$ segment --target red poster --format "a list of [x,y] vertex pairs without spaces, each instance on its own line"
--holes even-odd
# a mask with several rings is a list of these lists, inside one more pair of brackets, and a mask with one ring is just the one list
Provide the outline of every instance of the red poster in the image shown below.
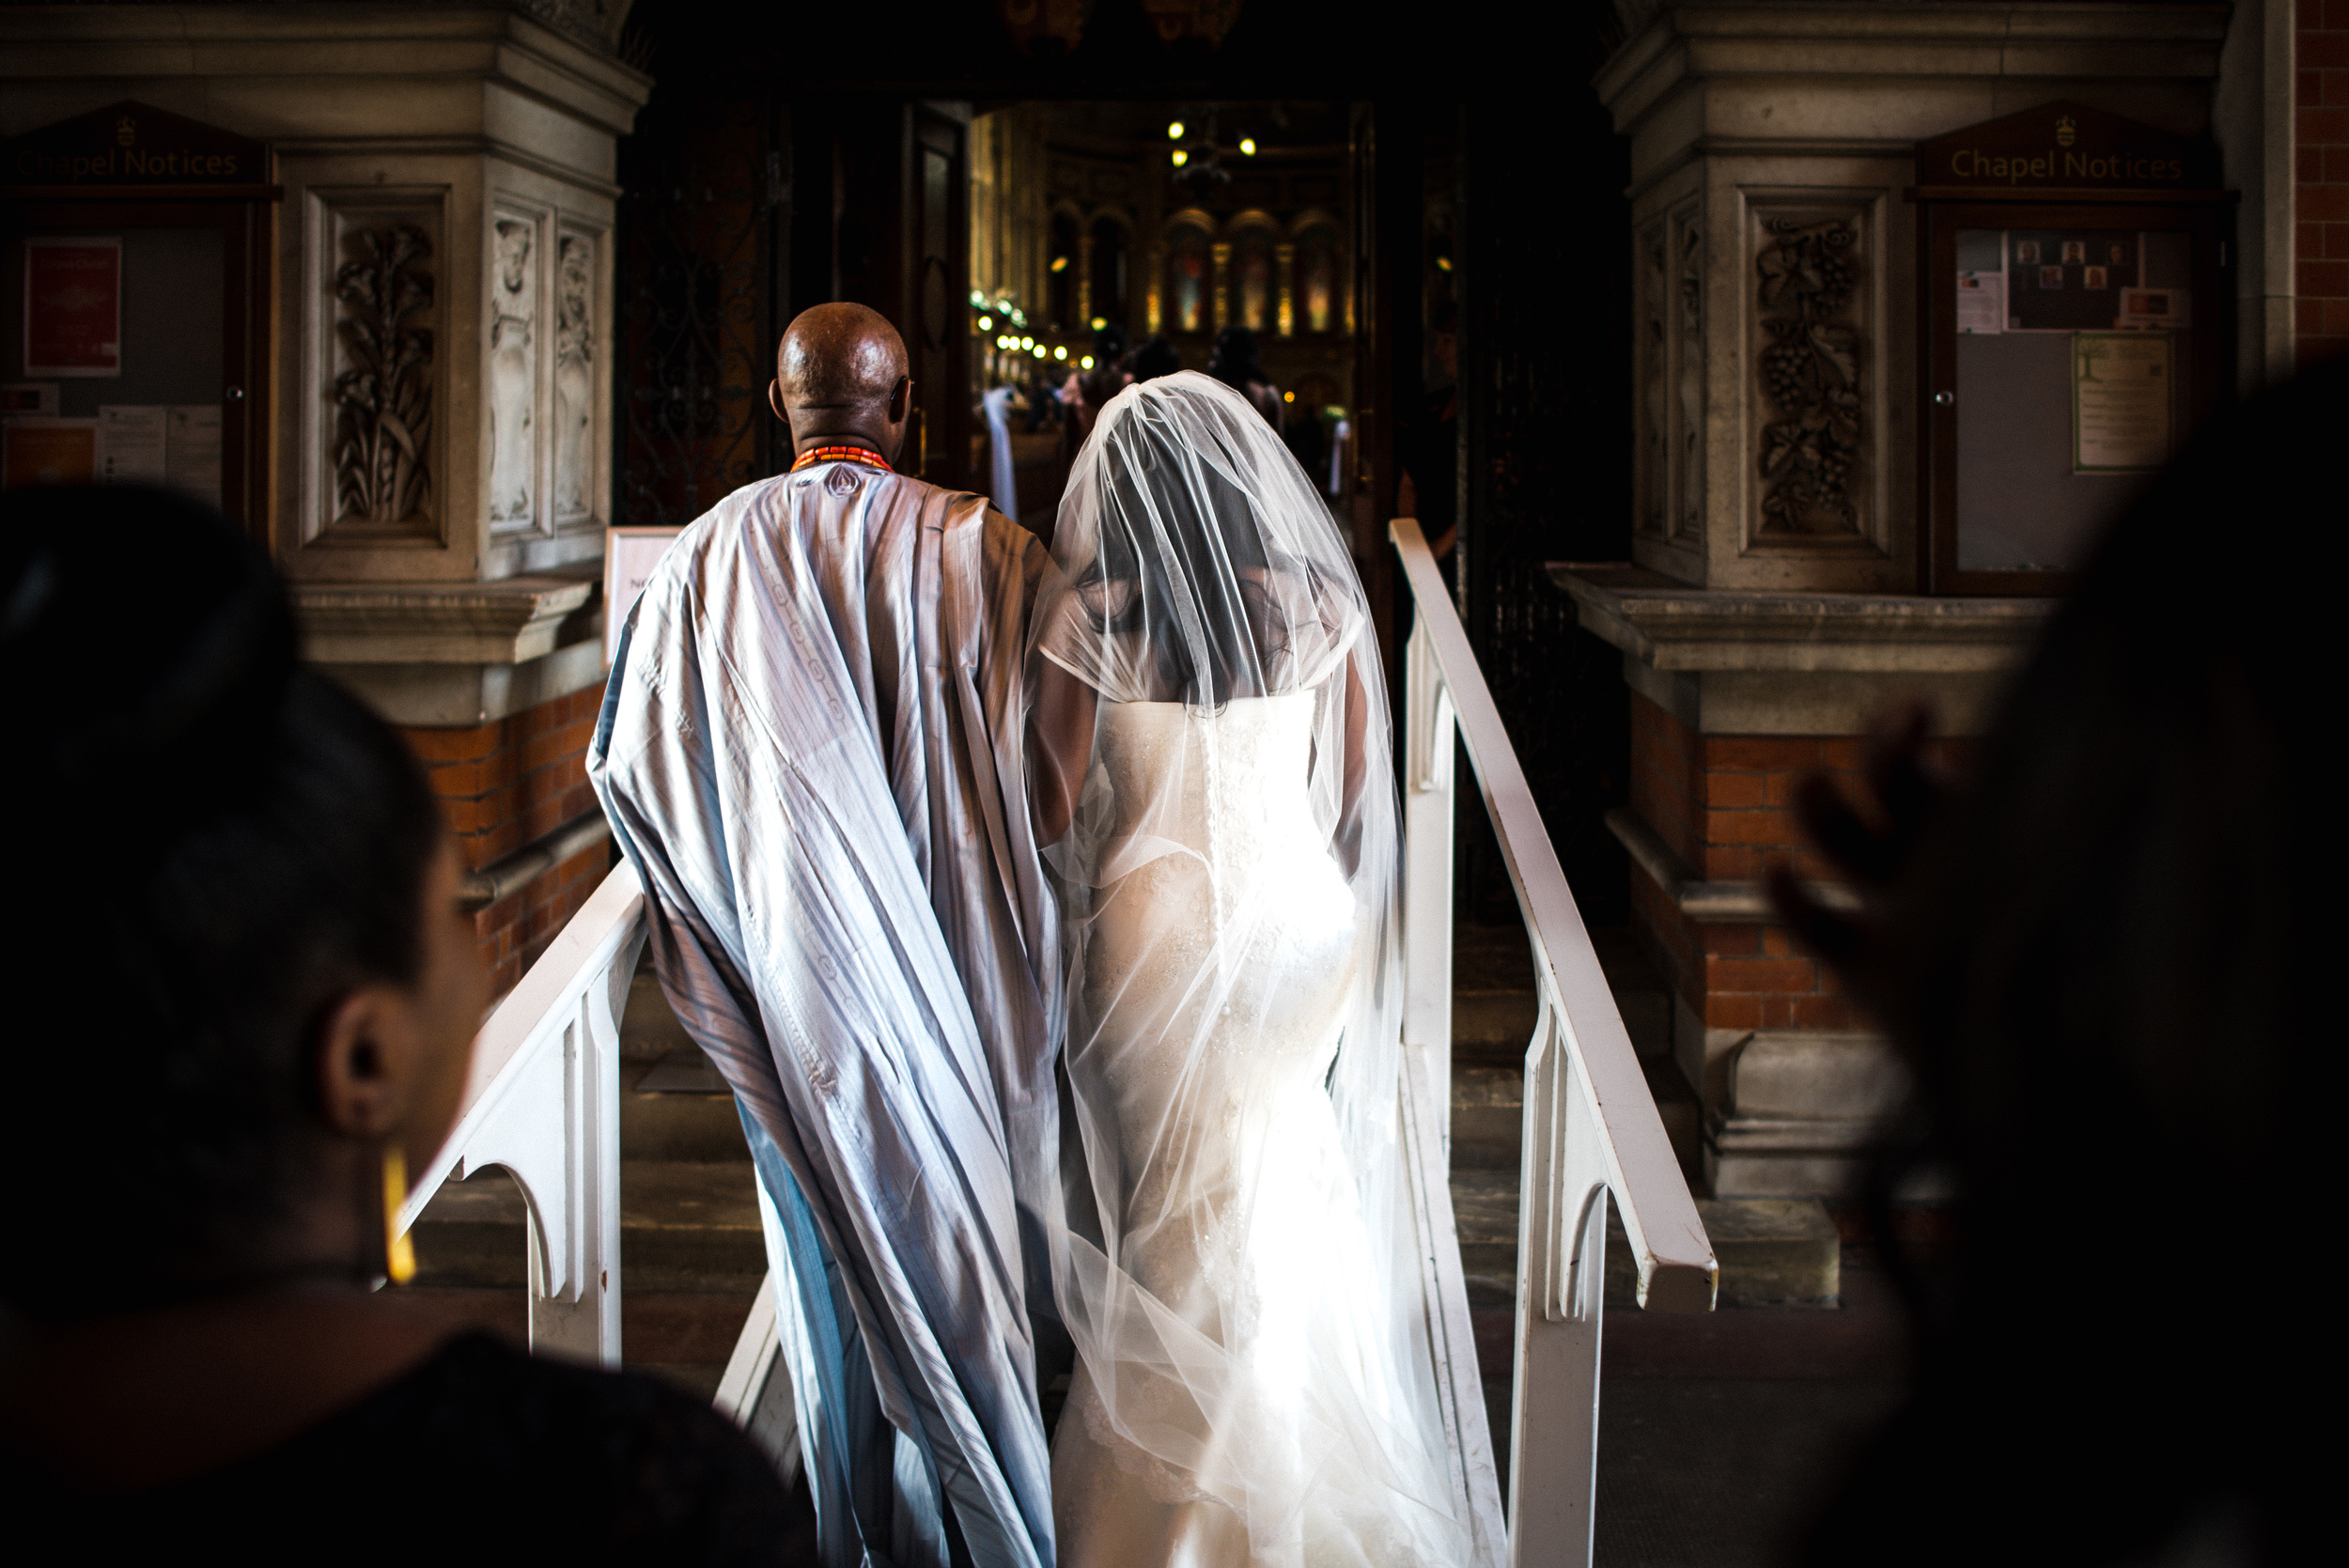
[[111,377],[120,375],[121,244],[119,239],[29,239],[25,241],[24,372],[25,376]]

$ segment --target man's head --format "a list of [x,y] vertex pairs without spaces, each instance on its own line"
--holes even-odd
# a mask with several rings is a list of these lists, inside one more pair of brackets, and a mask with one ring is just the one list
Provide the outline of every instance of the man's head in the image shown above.
[[863,305],[835,302],[808,309],[790,322],[778,349],[776,380],[770,385],[770,406],[791,429],[796,451],[838,442],[869,444],[894,464],[902,446],[912,398],[907,354],[899,334],[883,317]]

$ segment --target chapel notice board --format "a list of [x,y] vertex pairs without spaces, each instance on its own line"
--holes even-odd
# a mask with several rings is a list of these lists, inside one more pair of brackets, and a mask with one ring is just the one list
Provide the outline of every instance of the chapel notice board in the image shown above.
[[2072,102],[2057,102],[1926,142],[1919,147],[1921,391],[1923,577],[1936,594],[2039,595],[2065,592],[2105,527],[2178,451],[2190,430],[2220,399],[2232,349],[2232,290],[2226,284],[2232,206],[2217,185],[2216,152],[2202,144]]
[[0,488],[79,482],[158,484],[180,489],[217,506],[264,542],[270,250],[278,189],[270,183],[267,146],[144,104],[128,101],[0,143]]

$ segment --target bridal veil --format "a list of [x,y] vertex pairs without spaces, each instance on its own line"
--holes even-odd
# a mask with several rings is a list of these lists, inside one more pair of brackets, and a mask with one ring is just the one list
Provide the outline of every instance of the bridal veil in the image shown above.
[[1067,833],[1047,852],[1060,886],[1069,970],[1065,1143],[1070,1181],[1052,1239],[1057,1295],[1081,1361],[1057,1447],[1091,1442],[1083,1477],[1055,1460],[1055,1491],[1082,1483],[1101,1509],[1128,1497],[1140,1512],[1209,1506],[1207,1558],[1275,1564],[1464,1562],[1424,1328],[1425,1310],[1399,1138],[1398,831],[1385,691],[1362,586],[1323,499],[1262,416],[1230,389],[1193,373],[1130,386],[1108,405],[1075,464],[1053,542],[1060,572],[1035,614],[1037,651],[1097,694],[1095,738]]

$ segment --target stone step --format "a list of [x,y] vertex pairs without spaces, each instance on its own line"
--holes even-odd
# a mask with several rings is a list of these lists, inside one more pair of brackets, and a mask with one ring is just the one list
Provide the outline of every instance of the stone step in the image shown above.
[[[1811,1199],[1698,1200],[1697,1208],[1720,1266],[1719,1305],[1723,1308],[1780,1306],[1835,1307],[1840,1299],[1840,1241],[1833,1222],[1822,1203]],[[1455,1168],[1451,1187],[1470,1306],[1479,1309],[1511,1306],[1515,1299],[1518,1233],[1518,1172],[1514,1170]],[[1636,1306],[1636,1276],[1620,1219],[1610,1206],[1605,1298],[1610,1307]]]
[[[754,1289],[767,1267],[752,1163],[746,1158],[731,1162],[622,1159],[620,1177],[624,1297],[638,1292],[737,1292]],[[465,1182],[446,1184],[427,1206],[414,1230],[419,1285],[518,1288],[526,1284],[526,1207],[517,1185],[501,1171],[489,1170]]]
[[733,1096],[699,1048],[691,1044],[673,1049],[648,1064],[635,1060],[623,1060],[620,1129],[622,1158],[661,1161],[723,1162],[745,1160],[750,1157]]
[[[1499,1065],[1521,1059],[1539,1019],[1539,1001],[1524,928],[1463,924],[1455,930],[1453,1045],[1455,1061]],[[1670,1054],[1672,1014],[1670,988],[1626,932],[1603,928],[1591,933],[1594,946],[1633,1045],[1643,1058]]]
[[648,949],[643,955],[632,977],[620,1022],[621,1053],[624,1060],[658,1061],[680,1049],[698,1049],[675,1015],[659,986]]
[[[1455,1065],[1451,1115],[1452,1168],[1517,1170],[1521,1157],[1523,1078],[1520,1066]],[[1703,1150],[1700,1102],[1671,1057],[1641,1058],[1651,1094],[1683,1172],[1693,1186],[1702,1180]]]

